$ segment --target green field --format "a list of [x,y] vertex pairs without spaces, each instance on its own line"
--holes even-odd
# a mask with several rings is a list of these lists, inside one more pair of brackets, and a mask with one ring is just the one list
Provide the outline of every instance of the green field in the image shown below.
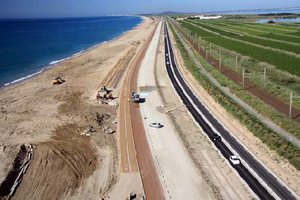
[[271,31],[275,30],[276,31],[280,31],[277,33],[285,33],[296,32],[300,31],[300,28],[291,26],[286,26],[274,24],[258,23],[252,23],[239,21],[233,20],[218,20],[221,21],[232,24],[233,25],[240,25],[255,28],[270,32]]
[[[295,75],[300,76],[300,72],[299,68],[300,58],[284,53],[267,49],[266,49],[241,42],[218,36],[210,32],[214,32],[229,37],[233,37],[240,40],[244,38],[236,34],[218,29],[207,25],[203,23],[196,23],[200,26],[194,26],[186,22],[180,22],[183,26],[194,33],[199,37],[201,37],[205,40],[219,46],[229,50],[234,51],[245,56],[248,56],[260,62],[265,62],[270,64],[274,66],[278,69],[283,70]],[[280,48],[287,48],[288,44],[282,43],[278,43],[272,42],[275,44],[273,45],[266,40],[260,40],[265,42],[259,45],[272,45],[273,49],[276,44],[280,44],[285,47]],[[258,43],[259,39],[258,38],[248,37],[248,39],[254,41],[254,40]],[[298,52],[300,50],[294,49],[295,52]],[[279,49],[279,46],[276,47]]]
[[[295,96],[300,96],[300,72],[299,68],[300,60],[299,55],[294,52],[299,52],[298,48],[293,50],[288,48],[289,44],[295,47],[300,47],[300,44],[295,45],[284,42],[273,41],[263,37],[258,34],[263,34],[268,35],[266,33],[256,32],[253,35],[250,30],[247,34],[241,31],[249,30],[238,26],[229,25],[223,22],[227,20],[201,20],[185,20],[179,22],[187,31],[187,33],[193,33],[192,36],[197,43],[208,51],[210,55],[219,60],[220,56],[220,47],[222,47],[222,63],[227,67],[241,75],[243,70],[246,69],[250,75],[246,78],[254,83],[259,87],[263,88],[280,99],[289,104],[290,93],[293,92]],[[267,78],[265,83],[263,73],[263,68],[267,68]],[[296,108],[300,109],[300,101],[296,100],[293,104]],[[241,40],[241,36],[237,34],[245,35],[243,37],[247,38],[247,43]],[[282,35],[272,35],[278,37],[286,37]],[[201,22],[204,26],[198,26]],[[230,29],[232,27],[236,28],[237,30]],[[194,21],[195,25],[189,21]],[[265,49],[269,47],[273,49]],[[293,53],[292,55],[286,51]],[[287,49],[281,52],[285,48]]]
[[[242,35],[241,37],[241,33],[236,32],[237,30],[230,29],[223,26],[221,26],[205,23],[197,22],[190,20],[188,22],[204,28],[209,30],[220,34],[225,36],[243,41],[252,43],[253,44],[259,45],[276,49],[291,52],[296,54],[300,54],[300,46],[298,45],[289,44],[284,42],[278,41],[273,41],[266,38],[260,38],[251,36],[250,37],[251,33],[247,31],[247,35]],[[219,28],[217,28],[213,26],[217,26]],[[231,32],[235,30],[235,33]],[[245,34],[246,34],[246,32],[241,32]],[[300,42],[300,37],[299,40]]]
[[255,26],[270,28],[281,30],[288,31],[300,31],[300,27],[299,26],[297,27],[298,26],[285,25],[284,23],[280,24],[272,24],[262,23],[264,24],[260,23],[247,23],[239,21],[229,20],[230,21],[234,23],[243,24],[245,24]]
[[296,43],[300,44],[300,37],[297,32],[293,32],[285,35],[279,34],[275,34],[275,33],[271,31],[267,32],[263,32],[256,29],[254,28],[256,27],[246,27],[242,25],[244,24],[240,24],[229,22],[224,21],[226,20],[208,20],[204,21],[203,19],[203,23],[211,24],[216,25],[229,30],[239,31],[245,33],[255,35],[261,37],[283,41],[289,42]]
[[200,36],[201,37],[209,37],[218,36],[202,29],[198,29],[198,28],[190,24],[183,21],[180,21],[180,22],[184,28],[185,28],[192,31],[194,33]]

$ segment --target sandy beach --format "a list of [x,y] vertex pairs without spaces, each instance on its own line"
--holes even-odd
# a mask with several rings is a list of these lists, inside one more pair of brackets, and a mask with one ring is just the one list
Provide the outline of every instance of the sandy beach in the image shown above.
[[[100,105],[95,99],[96,89],[107,74],[132,46],[137,41],[143,43],[151,31],[155,24],[153,19],[143,17],[143,22],[139,26],[116,39],[93,47],[88,50],[65,61],[35,77],[13,86],[7,87],[0,91],[0,184],[4,181],[13,166],[14,161],[21,160],[25,158],[30,150],[29,143],[33,145],[32,159],[24,177],[12,199],[100,199],[117,183],[119,176],[119,162],[117,134],[107,134],[103,129],[109,127],[113,130],[117,129],[117,113],[117,108],[109,105]],[[52,85],[52,79],[57,76],[62,77],[66,82],[60,85]],[[92,125],[94,129],[90,136],[79,134],[85,131]],[[113,93],[117,98],[118,88]],[[0,199],[5,197],[3,189]]]

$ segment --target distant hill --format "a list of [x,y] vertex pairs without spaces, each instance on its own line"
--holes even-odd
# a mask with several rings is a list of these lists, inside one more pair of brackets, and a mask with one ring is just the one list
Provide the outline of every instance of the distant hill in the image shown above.
[[163,15],[168,15],[179,14],[183,14],[180,12],[169,11],[165,11],[161,13],[158,14]]
[[148,16],[155,15],[171,15],[182,14],[184,14],[180,12],[168,11],[163,11],[165,12],[158,13],[154,13],[140,14],[137,15],[141,15]]

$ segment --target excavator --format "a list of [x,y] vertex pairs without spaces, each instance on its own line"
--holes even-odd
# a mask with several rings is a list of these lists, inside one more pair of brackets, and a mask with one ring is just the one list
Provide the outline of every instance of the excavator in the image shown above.
[[109,91],[108,91],[106,86],[104,85],[102,85],[98,91],[96,95],[96,99],[112,99],[112,93]]

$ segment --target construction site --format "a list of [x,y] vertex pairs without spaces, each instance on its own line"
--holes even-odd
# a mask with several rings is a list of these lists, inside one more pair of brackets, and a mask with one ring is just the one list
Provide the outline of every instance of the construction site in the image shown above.
[[[105,199],[121,177],[120,170],[122,168],[119,148],[124,145],[118,142],[121,136],[119,134],[121,127],[118,116],[119,103],[123,98],[121,93],[125,78],[129,76],[133,63],[141,49],[145,49],[147,39],[157,24],[155,20],[145,17],[143,22],[140,26],[114,41],[94,47],[81,55],[67,61],[35,78],[5,90],[0,91],[1,114],[0,119],[1,129],[0,158],[1,162],[0,169],[0,199]],[[126,190],[122,193],[117,193],[126,199],[134,189],[139,188],[140,196],[143,196],[140,178],[136,180],[139,176],[133,175],[133,182],[139,186],[133,186],[131,191]],[[136,163],[134,168],[132,164],[132,171],[138,172]]]
[[[278,157],[241,124],[235,120],[208,94],[187,69],[178,45],[175,32],[171,32],[165,18],[157,17],[142,17],[143,21],[139,26],[114,40],[94,47],[83,53],[63,62],[38,76],[0,91],[0,200],[39,199],[87,199],[146,200],[185,199],[284,199],[280,194],[290,199],[297,199],[300,192],[299,183],[300,173],[287,163],[281,164],[275,161]],[[233,152],[238,155],[235,145],[229,142],[233,137],[242,146],[244,151],[253,152],[241,159],[238,164],[234,164],[229,157]],[[249,157],[259,164],[275,185],[267,184],[268,180],[259,177],[246,161]],[[226,138],[227,131],[233,136]],[[282,188],[276,185],[278,180]]]

